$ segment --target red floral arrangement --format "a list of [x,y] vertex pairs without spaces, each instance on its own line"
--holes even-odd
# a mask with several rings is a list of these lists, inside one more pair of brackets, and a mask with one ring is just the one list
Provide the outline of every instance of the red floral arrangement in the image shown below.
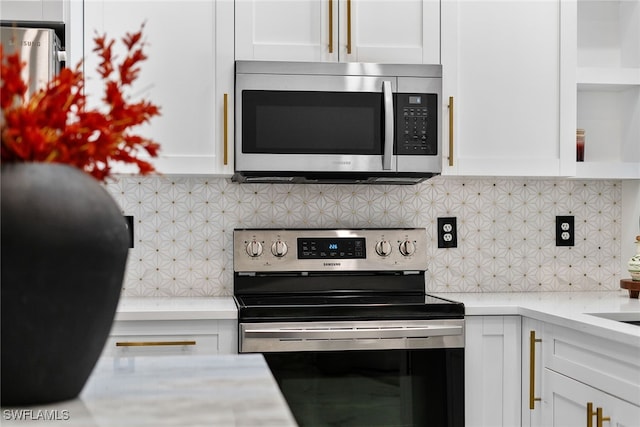
[[95,51],[101,60],[97,70],[105,84],[103,101],[107,105],[104,112],[94,109],[87,109],[84,91],[84,77],[79,63],[74,70],[66,67],[42,89],[27,99],[26,95],[28,87],[21,77],[21,71],[25,65],[17,52],[6,56],[0,43],[1,69],[0,103],[2,108],[1,135],[1,162],[52,162],[75,166],[103,182],[111,173],[111,163],[117,161],[136,164],[143,175],[155,171],[153,165],[136,157],[143,151],[156,158],[159,145],[150,139],[130,133],[131,128],[149,121],[152,117],[160,114],[159,108],[148,101],[129,102],[124,93],[138,77],[140,70],[139,64],[147,58],[143,49],[145,45],[142,37],[143,25],[137,33],[125,35],[122,39],[127,51],[120,63],[115,63],[112,52],[115,40],[107,40],[105,36],[95,36]]

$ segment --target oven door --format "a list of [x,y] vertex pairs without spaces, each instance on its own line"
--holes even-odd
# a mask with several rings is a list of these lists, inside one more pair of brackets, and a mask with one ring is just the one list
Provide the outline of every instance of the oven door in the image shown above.
[[397,79],[390,77],[299,75],[239,74],[236,78],[236,171],[245,171],[374,172],[395,171],[397,167],[393,153],[394,133],[393,93],[397,87]]
[[464,349],[453,349],[415,349],[265,353],[264,356],[299,426],[381,426],[435,426],[464,427]]
[[240,323],[240,352],[257,351],[262,352],[291,410],[300,426],[439,426],[464,427],[464,319],[449,320],[407,321]]

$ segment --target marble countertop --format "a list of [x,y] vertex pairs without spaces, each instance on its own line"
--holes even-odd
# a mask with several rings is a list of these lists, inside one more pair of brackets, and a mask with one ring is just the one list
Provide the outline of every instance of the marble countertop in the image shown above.
[[237,319],[237,308],[232,297],[121,297],[114,320],[164,320],[225,319]]
[[[628,291],[567,292],[487,293],[437,293],[432,295],[465,303],[466,316],[481,315],[519,315],[583,331],[595,335],[629,344],[640,348],[640,327],[610,319],[615,318],[622,320],[640,320],[640,300],[629,298]],[[604,315],[611,318],[601,317],[597,315]]]
[[220,427],[244,426],[248,427],[275,426],[279,427],[296,426],[295,421],[262,356],[258,354],[247,355],[187,356],[162,356],[126,358],[101,357],[79,398],[54,404],[23,408],[2,408],[2,426],[23,426],[37,425],[75,427],[193,427],[197,426]]

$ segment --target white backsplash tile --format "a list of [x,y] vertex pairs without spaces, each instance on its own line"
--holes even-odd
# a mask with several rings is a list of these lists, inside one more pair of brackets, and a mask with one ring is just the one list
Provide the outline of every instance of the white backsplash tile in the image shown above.
[[[107,189],[121,206],[123,214],[135,216],[135,247],[131,249],[123,292],[123,296],[228,296],[233,294],[232,232],[234,228],[251,227],[425,227],[432,243],[428,251],[429,263],[425,288],[431,292],[565,291],[572,290],[611,290],[620,288],[621,185],[619,181],[592,181],[570,180],[436,177],[421,184],[409,186],[343,185],[237,184],[221,178],[152,176],[148,177],[121,177],[107,184]],[[458,226],[458,248],[437,249],[436,219],[443,216],[456,216]],[[555,247],[555,215],[574,215],[576,232],[574,247]]]

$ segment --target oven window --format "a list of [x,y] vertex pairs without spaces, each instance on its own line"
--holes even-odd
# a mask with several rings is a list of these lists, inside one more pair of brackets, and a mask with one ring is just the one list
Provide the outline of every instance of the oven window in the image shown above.
[[429,349],[425,350],[384,350],[325,352],[264,353],[266,360],[299,426],[437,426],[464,427],[464,349]]
[[289,154],[339,154],[382,155],[382,102],[382,93],[354,92],[269,91],[254,91],[244,90],[242,94],[242,150],[246,153]]

